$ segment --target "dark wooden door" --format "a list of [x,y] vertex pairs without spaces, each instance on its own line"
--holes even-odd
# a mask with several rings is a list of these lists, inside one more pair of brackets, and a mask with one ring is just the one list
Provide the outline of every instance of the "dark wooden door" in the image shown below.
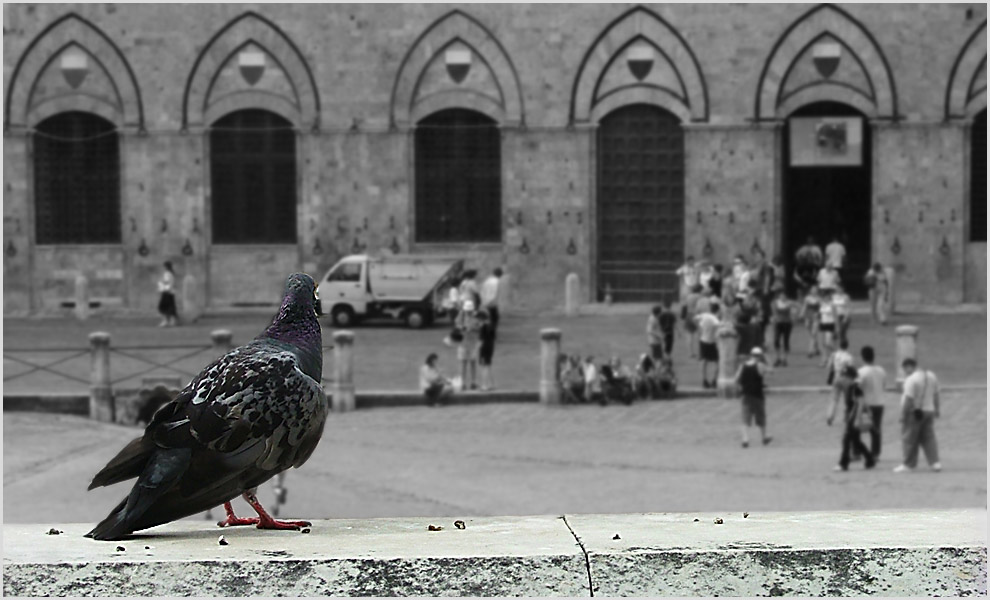
[[684,136],[679,119],[667,111],[650,105],[634,104],[615,110],[601,121],[598,136],[599,179],[597,213],[598,247],[597,284],[599,301],[604,299],[606,290],[610,290],[615,302],[656,302],[665,297],[676,299],[677,287],[675,271],[684,258]]

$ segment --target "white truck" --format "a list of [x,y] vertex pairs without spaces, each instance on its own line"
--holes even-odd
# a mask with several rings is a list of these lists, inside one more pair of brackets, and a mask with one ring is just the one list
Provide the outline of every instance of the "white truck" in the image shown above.
[[458,284],[464,261],[458,258],[428,255],[398,255],[376,256],[362,254],[347,256],[338,261],[321,279],[318,286],[319,310],[330,315],[335,326],[342,327],[353,326],[360,318],[375,317],[389,317],[402,320],[410,327],[417,328],[429,325],[445,311],[442,302],[450,286]]

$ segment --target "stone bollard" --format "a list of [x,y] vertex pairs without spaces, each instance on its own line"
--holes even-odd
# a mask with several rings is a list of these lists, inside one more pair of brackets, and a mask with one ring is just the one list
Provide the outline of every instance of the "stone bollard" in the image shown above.
[[719,397],[731,398],[736,395],[735,375],[737,364],[738,333],[732,323],[723,323],[716,332],[716,340],[719,356],[717,387]]
[[88,279],[81,273],[76,275],[75,282],[75,304],[74,313],[78,320],[87,320],[90,314],[89,305],[89,300]]
[[333,333],[334,349],[334,379],[331,386],[332,402],[331,408],[333,412],[346,412],[356,409],[355,389],[353,378],[353,351],[354,333],[346,330],[339,330]]
[[187,273],[183,278],[181,295],[182,299],[181,310],[184,322],[191,323],[196,322],[203,312],[203,308],[196,279],[191,273]]
[[115,408],[110,376],[110,334],[105,332],[94,332],[89,335],[89,340],[91,348],[91,381],[89,411],[90,418],[105,422],[115,422]]
[[886,276],[888,284],[887,296],[885,303],[885,313],[888,319],[894,315],[896,309],[895,296],[895,269],[891,267],[884,267],[884,272]]
[[917,338],[919,331],[918,327],[911,325],[901,325],[896,328],[896,351],[897,361],[896,368],[897,376],[896,380],[899,388],[902,384],[906,377],[903,370],[902,363],[905,359],[910,358],[917,359]]
[[559,361],[561,333],[559,329],[548,328],[541,330],[541,375],[539,393],[540,404],[557,405],[561,403],[561,389],[560,384]]
[[579,276],[575,273],[571,273],[566,276],[565,283],[565,314],[570,317],[577,316],[579,309],[579,296],[580,292],[579,285]]
[[225,354],[233,348],[232,337],[232,332],[225,329],[219,329],[211,332],[211,337],[213,345],[214,354],[219,357]]

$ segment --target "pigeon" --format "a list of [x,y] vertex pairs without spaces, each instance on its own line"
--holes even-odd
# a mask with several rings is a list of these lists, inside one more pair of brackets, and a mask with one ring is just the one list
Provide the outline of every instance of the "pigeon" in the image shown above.
[[[205,368],[175,398],[156,411],[142,436],[131,441],[92,479],[89,490],[137,477],[131,492],[85,536],[98,540],[118,540],[132,533],[198,513],[223,504],[227,517],[219,526],[254,525],[261,529],[296,529],[312,525],[305,521],[279,521],[269,516],[256,497],[257,486],[291,467],[300,467],[312,454],[321,438],[328,410],[327,400],[321,385],[322,365],[322,338],[315,305],[316,284],[310,276],[298,272],[288,278],[281,307],[268,328],[250,343],[233,349]],[[241,494],[259,516],[241,519],[235,515],[229,501]]]

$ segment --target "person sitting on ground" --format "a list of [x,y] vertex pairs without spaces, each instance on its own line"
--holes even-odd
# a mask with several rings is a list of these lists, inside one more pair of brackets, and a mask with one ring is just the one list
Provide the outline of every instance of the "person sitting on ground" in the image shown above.
[[451,381],[444,377],[437,366],[438,355],[430,352],[420,370],[420,388],[427,400],[429,406],[436,406],[443,400],[450,396],[453,392]]
[[656,374],[657,387],[659,392],[658,397],[663,398],[672,398],[676,395],[677,381],[672,359],[668,357],[662,360]]
[[601,377],[593,356],[589,355],[585,359],[583,366],[583,372],[585,388],[584,397],[587,402],[603,402]]
[[621,360],[616,356],[612,356],[609,362],[602,365],[601,370],[603,404],[614,400],[630,405],[635,395],[632,383],[632,375],[628,368],[622,364]]
[[658,392],[656,378],[656,363],[649,353],[645,353],[640,356],[633,378],[633,386],[638,398],[643,399],[653,399],[658,396]]

